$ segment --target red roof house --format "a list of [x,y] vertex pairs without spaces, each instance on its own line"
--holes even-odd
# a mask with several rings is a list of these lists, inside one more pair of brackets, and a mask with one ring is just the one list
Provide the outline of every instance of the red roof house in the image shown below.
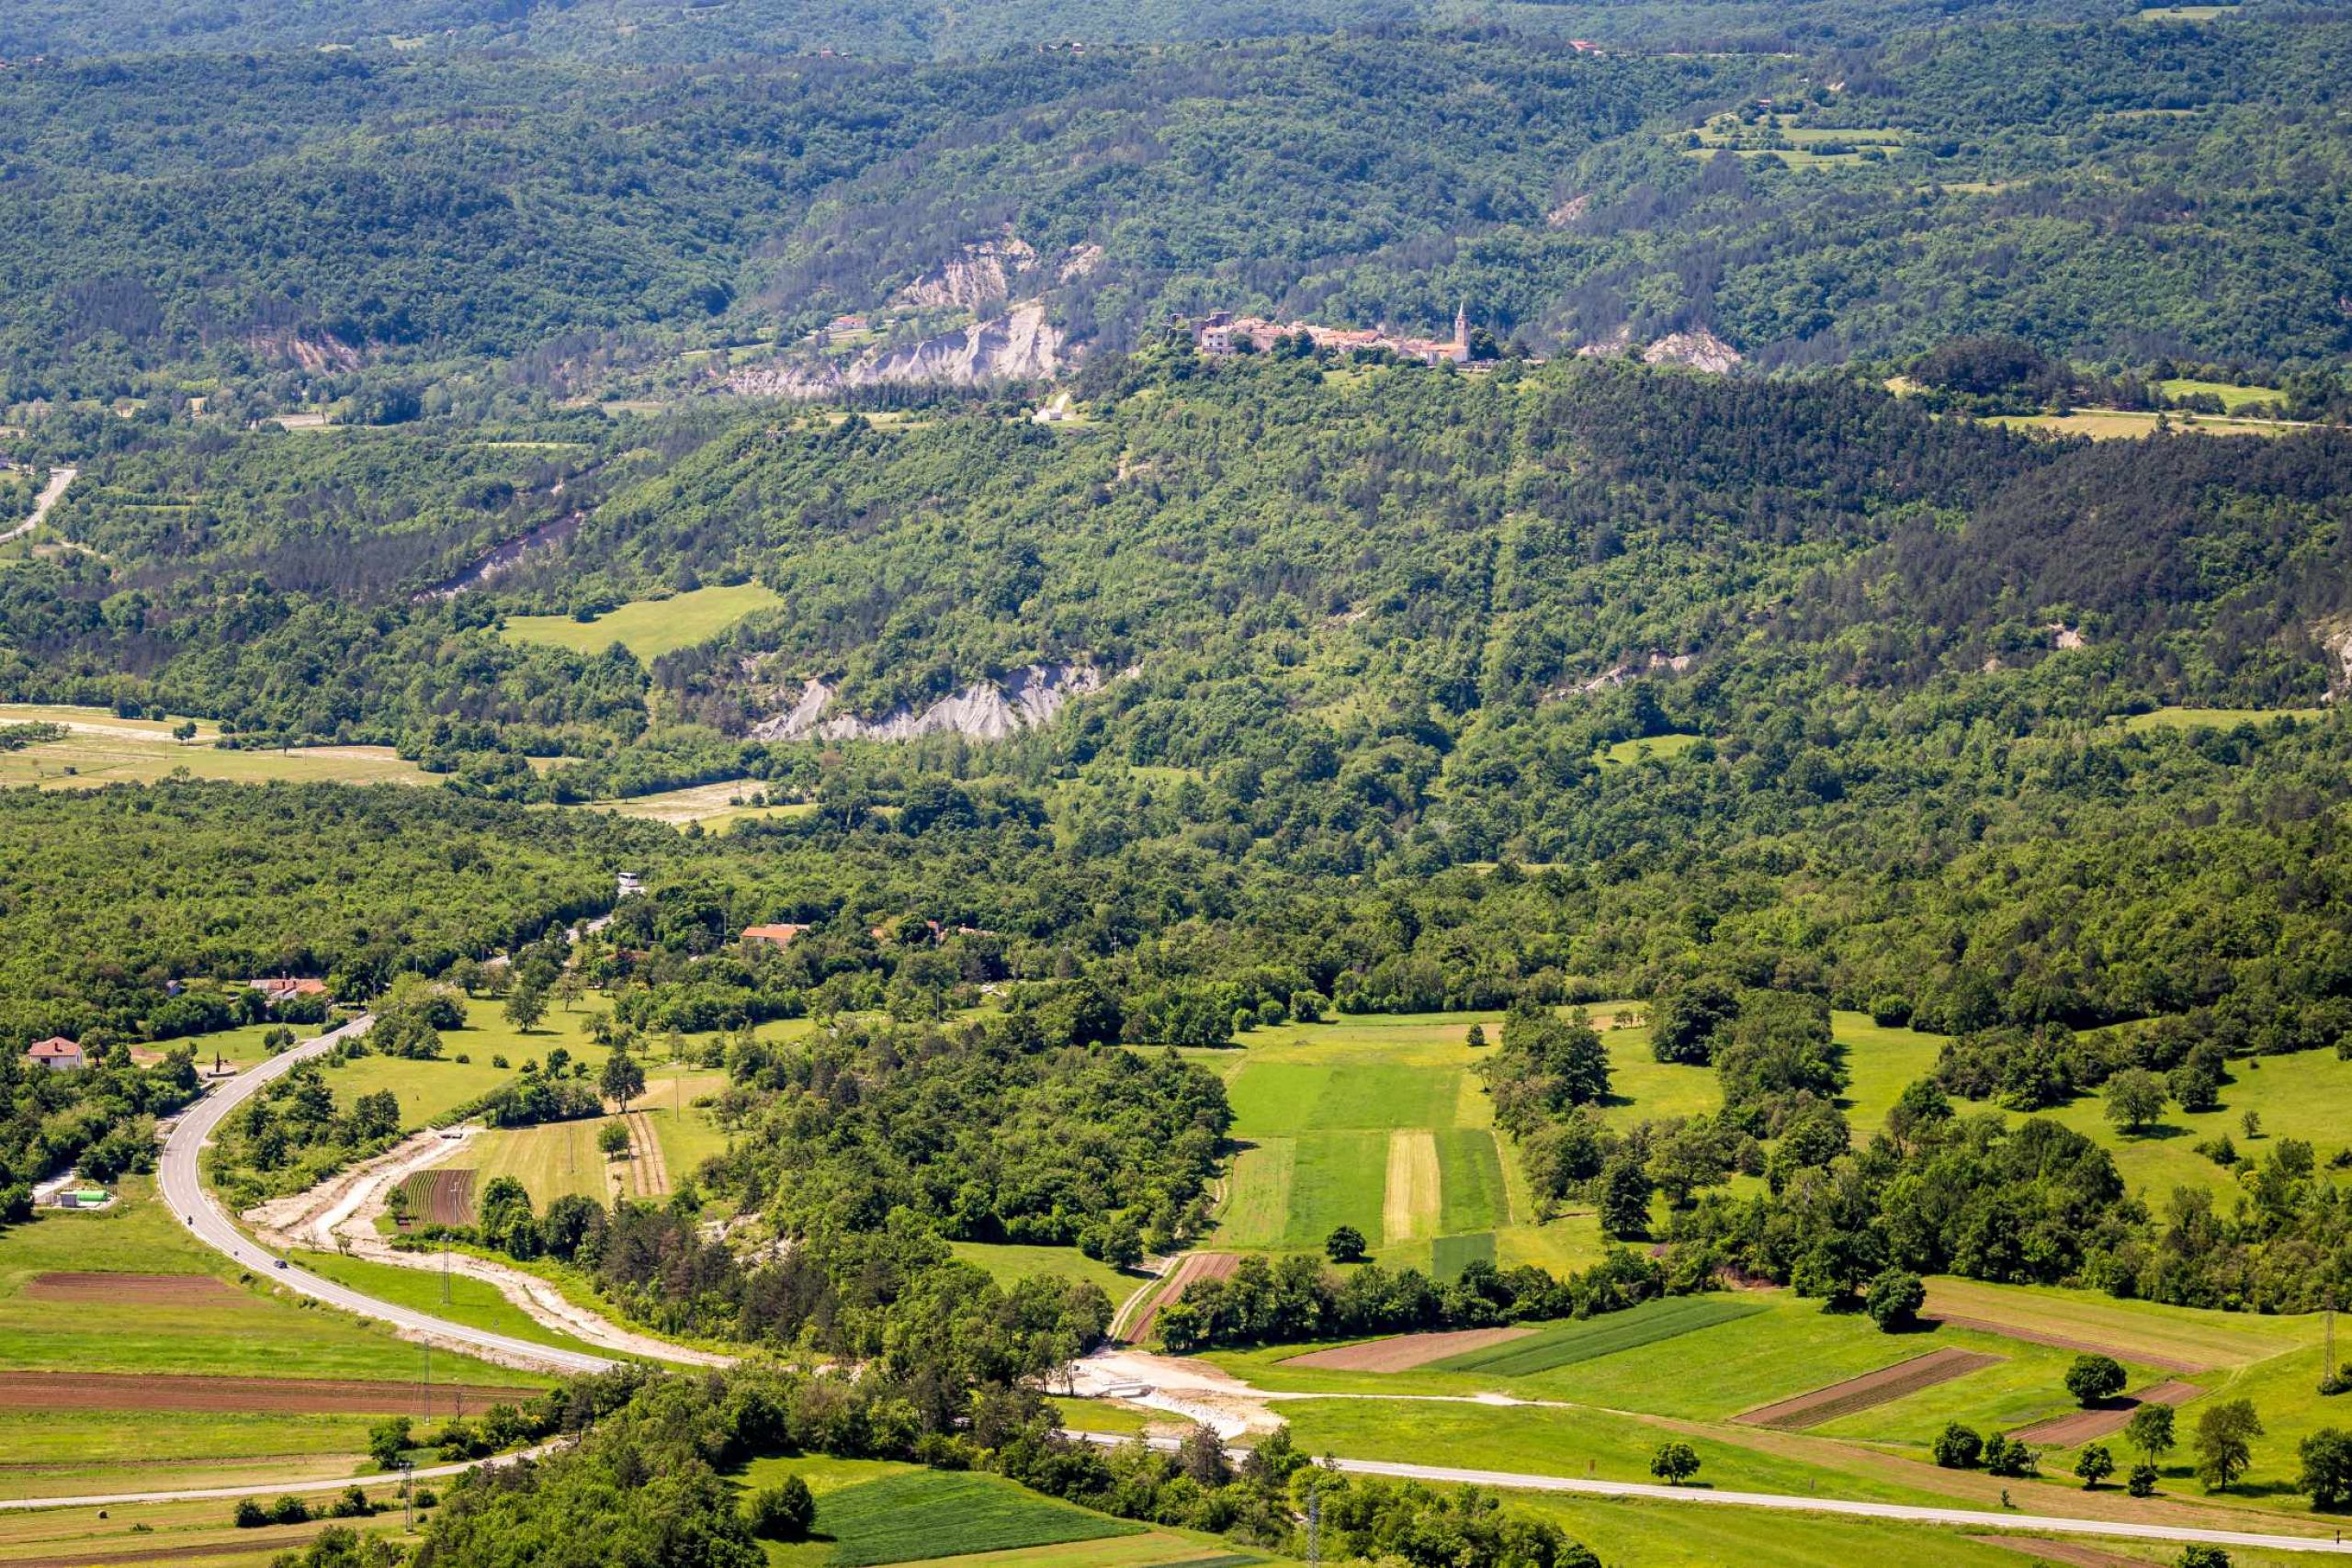
[[74,1070],[85,1067],[86,1063],[84,1052],[77,1043],[62,1037],[53,1037],[33,1043],[26,1054],[34,1063],[49,1070]]
[[741,940],[746,942],[766,942],[780,949],[786,947],[808,928],[804,924],[771,923],[749,926],[743,931]]

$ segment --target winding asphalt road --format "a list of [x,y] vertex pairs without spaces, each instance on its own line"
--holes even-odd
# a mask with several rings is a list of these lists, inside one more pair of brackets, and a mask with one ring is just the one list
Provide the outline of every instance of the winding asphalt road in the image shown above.
[[[2352,1556],[2352,1545],[2313,1537],[1871,1502],[1804,1495],[1627,1483],[1340,1458],[1336,1466],[1346,1472],[1523,1491],[1576,1494],[1693,1505],[1771,1509],[2041,1535],[2089,1536]],[[164,1146],[161,1180],[164,1198],[199,1240],[249,1267],[268,1269],[272,1257],[242,1234],[203,1187],[198,1174],[198,1153],[222,1119],[263,1086],[373,1024],[365,1017],[286,1052],[220,1085],[184,1113]],[[494,1362],[572,1371],[605,1371],[616,1362],[475,1329],[383,1302],[291,1266],[270,1270],[279,1282],[323,1303],[464,1348]],[[338,1488],[352,1483],[342,1480],[111,1496],[0,1501],[0,1509],[123,1504]],[[1090,1440],[1116,1444],[1125,1438],[1089,1434]],[[448,1473],[468,1466],[452,1466],[416,1474]]]
[[166,1141],[160,1161],[160,1184],[165,1203],[199,1241],[294,1292],[361,1316],[380,1320],[440,1346],[464,1350],[500,1365],[566,1374],[602,1371],[618,1365],[617,1361],[468,1326],[374,1298],[291,1264],[277,1269],[276,1258],[242,1233],[203,1185],[198,1155],[221,1121],[261,1088],[372,1025],[372,1017],[365,1015],[334,1031],[293,1047],[219,1085],[184,1112]]
[[0,543],[6,543],[30,533],[39,526],[49,512],[77,476],[78,470],[72,468],[58,468],[51,471],[42,490],[37,497],[32,513],[28,519],[0,535]]

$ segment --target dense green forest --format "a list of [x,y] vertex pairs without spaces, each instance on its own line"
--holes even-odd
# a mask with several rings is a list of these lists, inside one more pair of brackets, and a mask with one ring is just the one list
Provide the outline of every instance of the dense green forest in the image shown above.
[[639,60],[698,59],[746,52],[814,53],[822,50],[884,58],[988,58],[1019,48],[1223,39],[1411,26],[1428,20],[1471,20],[1541,39],[1585,38],[1645,48],[1763,50],[1867,41],[1892,30],[1966,20],[2131,16],[2132,0],[2105,0],[2092,7],[2040,0],[1918,0],[1869,6],[1844,0],[1650,0],[1636,4],[1519,3],[1476,6],[1397,0],[1319,0],[1277,6],[1250,0],[1178,6],[1164,0],[1110,7],[1077,0],[1042,0],[963,8],[933,4],[885,6],[857,0],[775,0],[684,11],[636,0],[398,0],[360,7],[305,5],[296,0],[168,0],[158,6],[28,0],[0,20],[0,54],[104,54],[393,43]]
[[1465,299],[1483,328],[1546,353],[1705,328],[1766,366],[1913,353],[1957,333],[2017,332],[2052,349],[2126,364],[2161,354],[2301,366],[2343,355],[2347,257],[2331,213],[2346,173],[2342,124],[2324,112],[2352,36],[2324,14],[2245,6],[2248,19],[2190,25],[2008,19],[1981,7],[1963,25],[1772,52],[1603,51],[1476,28],[901,62],[710,52],[672,64],[393,47],[50,62],[0,73],[0,148],[14,212],[0,254],[17,285],[0,306],[0,405],[205,395],[232,417],[311,403],[369,421],[471,404],[497,389],[701,385],[681,351],[791,341],[839,312],[888,309],[899,288],[989,243],[1016,240],[1037,258],[967,306],[1035,296],[1075,354],[1136,346],[1172,313],[1252,309],[1337,323],[1438,329]]

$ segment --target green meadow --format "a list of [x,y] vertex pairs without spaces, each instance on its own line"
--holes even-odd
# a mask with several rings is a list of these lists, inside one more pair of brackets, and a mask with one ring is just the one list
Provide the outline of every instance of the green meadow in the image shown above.
[[598,653],[617,640],[643,662],[707,640],[746,615],[781,604],[779,596],[761,583],[706,587],[660,599],[630,602],[586,623],[567,615],[522,615],[507,617],[503,630],[510,640],[546,644],[584,654]]

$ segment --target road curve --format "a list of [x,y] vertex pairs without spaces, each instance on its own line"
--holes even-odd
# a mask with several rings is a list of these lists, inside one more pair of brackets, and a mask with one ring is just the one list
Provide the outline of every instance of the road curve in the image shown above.
[[334,1282],[292,1264],[277,1269],[274,1257],[243,1234],[201,1182],[198,1154],[220,1122],[261,1088],[372,1025],[372,1017],[364,1015],[339,1028],[291,1048],[220,1084],[183,1112],[166,1142],[161,1156],[159,1180],[164,1202],[199,1241],[294,1292],[358,1315],[389,1323],[411,1335],[503,1366],[561,1374],[603,1371],[620,1364],[615,1360],[479,1329],[388,1303]]
[[73,468],[62,467],[52,470],[36,500],[32,513],[25,521],[0,534],[0,543],[6,543],[34,531],[77,476],[78,470]]

